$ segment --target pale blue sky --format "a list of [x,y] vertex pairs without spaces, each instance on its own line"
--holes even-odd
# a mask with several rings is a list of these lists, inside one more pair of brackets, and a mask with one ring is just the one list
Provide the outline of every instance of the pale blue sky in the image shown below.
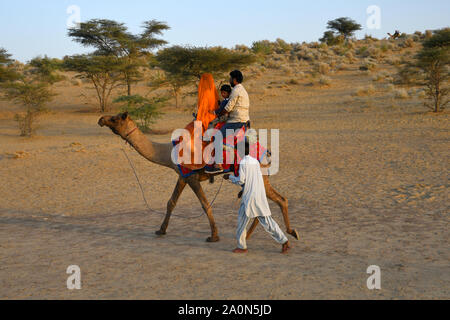
[[[58,58],[68,55],[87,51],[67,38],[66,22],[69,16],[66,12],[69,5],[78,5],[81,10],[81,20],[85,21],[94,18],[107,18],[126,23],[132,31],[138,33],[142,21],[154,19],[168,22],[172,29],[163,36],[171,44],[187,44],[199,46],[210,46],[219,45],[231,47],[237,44],[249,45],[256,40],[281,38],[289,42],[317,41],[326,29],[326,21],[343,16],[351,17],[364,26],[364,30],[358,33],[358,37],[362,37],[366,33],[381,38],[396,29],[410,33],[449,26],[450,8],[450,0],[411,0],[407,1],[367,0],[343,0],[339,1],[325,0],[258,0],[223,1],[185,0],[130,0],[126,1],[108,0],[16,0],[12,1],[0,0],[0,46],[12,53],[15,59],[26,61],[38,55],[47,55]],[[366,28],[367,15],[366,10],[371,4],[381,7],[381,30],[370,30]]]

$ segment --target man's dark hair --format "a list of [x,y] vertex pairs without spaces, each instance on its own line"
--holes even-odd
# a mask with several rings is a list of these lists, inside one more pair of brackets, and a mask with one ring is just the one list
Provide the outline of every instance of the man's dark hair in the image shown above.
[[221,92],[225,92],[230,93],[232,92],[232,89],[230,85],[223,85],[220,90]]
[[250,154],[250,142],[247,136],[245,139],[245,156],[251,155]]
[[237,70],[235,70],[231,72],[230,75],[232,79],[237,79],[235,80],[239,83],[242,83],[244,79],[244,77],[241,71]]

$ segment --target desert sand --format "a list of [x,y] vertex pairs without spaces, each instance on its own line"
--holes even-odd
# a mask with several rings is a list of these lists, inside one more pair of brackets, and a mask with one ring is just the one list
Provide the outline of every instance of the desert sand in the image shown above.
[[[154,234],[164,217],[147,211],[132,171],[120,148],[125,148],[135,164],[152,209],[163,213],[176,182],[177,174],[148,162],[108,130],[96,124],[101,115],[95,112],[95,103],[79,96],[81,91],[94,94],[83,86],[73,86],[68,82],[55,85],[59,95],[50,107],[52,112],[42,116],[36,137],[20,138],[13,116],[19,107],[1,101],[0,130],[0,299],[407,299],[450,299],[449,200],[449,113],[429,114],[414,92],[405,99],[401,99],[354,65],[330,74],[331,84],[325,87],[311,84],[311,79],[300,77],[296,83],[287,83],[294,76],[275,69],[250,78],[245,82],[252,100],[251,116],[255,128],[280,129],[281,159],[280,172],[271,178],[274,187],[289,199],[292,225],[300,232],[301,241],[292,240],[293,248],[289,255],[282,256],[278,245],[259,227],[249,243],[250,254],[243,256],[233,255],[238,204],[236,187],[226,182],[213,208],[221,238],[220,243],[205,243],[210,231],[206,216],[190,219],[201,214],[202,210],[192,191],[186,189],[174,213],[167,237],[158,237]],[[154,129],[183,128],[191,119],[189,111],[168,107]],[[68,265],[77,265],[81,267],[82,290],[69,291],[66,286]],[[382,273],[382,290],[367,290],[367,267],[378,264]],[[375,91],[368,96],[354,95],[356,87],[374,86]],[[203,184],[211,200],[221,184],[218,178],[214,185]],[[169,143],[170,135],[149,135],[149,139]],[[273,216],[282,225],[281,211],[272,203]],[[394,72],[390,65],[379,66],[388,73]]]

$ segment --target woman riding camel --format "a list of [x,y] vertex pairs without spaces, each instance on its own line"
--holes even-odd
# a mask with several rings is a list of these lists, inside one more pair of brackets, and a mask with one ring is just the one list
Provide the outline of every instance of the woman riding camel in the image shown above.
[[[198,89],[198,109],[197,114],[194,114],[195,118],[185,129],[189,132],[191,137],[195,138],[195,122],[201,122],[202,126],[202,136],[206,133],[210,124],[216,117],[215,112],[218,108],[219,97],[212,74],[206,73],[201,76]],[[204,158],[202,163],[196,163],[195,158],[195,147],[196,149],[195,139],[192,138],[188,152],[191,152],[191,159],[190,163],[182,163],[181,165],[186,168],[192,170],[199,170],[205,168]],[[200,147],[203,149],[206,145],[206,143],[202,143]],[[184,150],[178,156],[183,156]],[[202,154],[203,154],[202,150],[196,150]],[[182,138],[178,141],[181,142]]]

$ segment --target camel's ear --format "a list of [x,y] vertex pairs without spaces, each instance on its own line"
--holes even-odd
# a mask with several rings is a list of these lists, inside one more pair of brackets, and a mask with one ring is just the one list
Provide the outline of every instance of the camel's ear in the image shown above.
[[122,114],[122,120],[126,120],[127,119],[129,115],[128,112],[126,112]]

